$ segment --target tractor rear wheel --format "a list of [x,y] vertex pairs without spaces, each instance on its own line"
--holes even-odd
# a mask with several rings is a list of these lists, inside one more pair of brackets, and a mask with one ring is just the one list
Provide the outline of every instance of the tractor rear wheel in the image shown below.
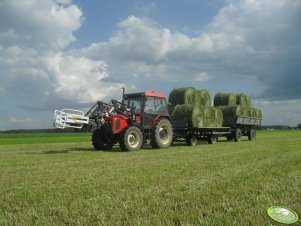
[[151,137],[151,146],[154,148],[166,148],[170,146],[173,140],[173,131],[172,126],[169,120],[165,118],[161,118],[157,123],[154,128]]
[[137,150],[141,148],[143,143],[143,136],[141,130],[136,126],[130,126],[125,130],[123,134],[121,134],[120,142],[120,147],[122,151],[128,151]]
[[111,150],[114,145],[112,139],[107,139],[101,130],[96,130],[93,132],[92,139],[92,143],[94,147],[95,150]]

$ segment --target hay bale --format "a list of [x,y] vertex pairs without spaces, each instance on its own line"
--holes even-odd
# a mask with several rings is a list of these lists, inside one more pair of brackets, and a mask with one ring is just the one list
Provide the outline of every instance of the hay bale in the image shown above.
[[177,105],[174,110],[172,116],[175,119],[184,119],[188,120],[190,125],[193,127],[201,128],[204,127],[220,127],[222,126],[223,118],[222,113],[220,109],[206,106],[202,106],[182,105]]
[[219,107],[222,113],[224,118],[233,117],[242,116],[244,113],[244,109],[239,105],[235,106],[221,106]]
[[169,105],[168,106],[168,110],[170,117],[172,115],[175,108],[175,106]]
[[236,95],[232,93],[217,93],[214,98],[214,105],[215,107],[220,106],[231,106],[236,105]]
[[183,88],[176,88],[172,90],[169,96],[169,101],[173,106],[186,104],[195,105],[196,101],[196,89],[192,87],[185,87]]
[[243,116],[245,113],[245,109],[243,108],[239,105],[235,106],[220,106],[219,109],[221,110],[223,117],[223,126],[227,126],[232,125],[236,123],[236,120],[237,116]]
[[195,106],[193,110],[191,118],[193,128],[194,127],[195,127],[199,128],[204,127],[204,123],[205,117],[204,113],[203,108],[202,108],[199,106]]
[[253,108],[254,114],[254,116],[252,117],[262,118],[262,113],[260,109]]
[[215,126],[213,127],[221,127],[223,123],[223,115],[221,109],[217,107],[213,107],[215,114]]
[[234,106],[221,106],[219,107],[221,110],[224,117],[232,117],[242,116],[259,117],[260,119],[261,115],[261,111],[258,109],[247,107],[241,105],[238,105]]
[[251,100],[249,96],[243,93],[239,93],[241,94],[236,94],[236,103],[237,105],[241,105],[245,107],[251,107]]
[[173,111],[172,113],[172,117],[176,119],[183,119],[190,120],[192,119],[192,115],[194,108],[194,106],[185,104],[181,105],[177,105],[175,106]]
[[208,90],[204,89],[199,89],[197,90],[196,91],[196,103],[195,103],[196,105],[205,106],[211,106],[211,98],[209,93]]

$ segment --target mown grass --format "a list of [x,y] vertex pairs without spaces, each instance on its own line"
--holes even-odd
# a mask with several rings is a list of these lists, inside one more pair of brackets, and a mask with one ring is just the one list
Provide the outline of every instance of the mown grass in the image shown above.
[[91,140],[91,134],[89,133],[15,133],[17,134],[11,133],[0,133],[0,145],[15,144],[28,144],[49,143],[70,142],[88,141],[87,142]]
[[179,142],[169,149],[155,150],[148,147],[142,150],[131,152],[120,152],[117,146],[112,152],[97,152],[92,149],[89,134],[69,135],[74,140],[63,142],[59,136],[57,142],[46,136],[38,142],[20,143],[0,145],[0,225],[279,225],[267,217],[266,209],[273,205],[281,205],[291,208],[301,215],[301,131],[274,131],[272,132],[259,132],[256,141],[252,142],[245,139],[238,143],[223,140],[213,145],[201,143],[195,147],[189,147]]

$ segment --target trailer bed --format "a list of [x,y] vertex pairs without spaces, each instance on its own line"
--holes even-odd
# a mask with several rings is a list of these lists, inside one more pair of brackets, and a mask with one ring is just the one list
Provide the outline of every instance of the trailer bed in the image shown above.
[[188,145],[195,145],[198,140],[207,140],[211,144],[215,143],[218,139],[218,137],[225,137],[229,140],[240,141],[241,136],[248,136],[249,140],[254,140],[256,136],[256,127],[260,125],[261,121],[261,118],[252,117],[244,116],[238,116],[224,121],[223,126],[221,127],[193,127],[192,122],[186,119],[173,119],[172,123],[173,127],[174,135],[174,141],[180,138],[185,139]]

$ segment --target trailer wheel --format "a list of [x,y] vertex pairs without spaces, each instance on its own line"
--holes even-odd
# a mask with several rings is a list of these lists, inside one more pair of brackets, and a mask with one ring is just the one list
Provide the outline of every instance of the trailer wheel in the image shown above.
[[96,130],[93,132],[92,139],[92,143],[94,147],[95,150],[111,150],[114,145],[112,139],[107,139],[101,130]]
[[186,138],[186,141],[187,145],[191,146],[195,146],[196,145],[198,140],[197,139],[196,135],[190,134],[192,135],[188,135]]
[[173,131],[172,126],[169,120],[165,118],[161,118],[155,126],[153,132],[151,136],[151,146],[154,148],[166,148],[170,146],[172,142],[173,138]]
[[141,131],[138,127],[134,126],[131,126],[127,128],[123,134],[121,134],[121,138],[119,144],[120,142],[120,147],[122,151],[128,151],[137,150],[141,148],[143,143],[143,136]]
[[234,139],[234,141],[239,142],[241,138],[242,134],[241,128],[240,130],[239,128],[235,130]]
[[248,138],[251,142],[252,141],[256,139],[256,130],[255,129],[251,129],[248,133]]
[[217,137],[212,135],[208,135],[207,140],[208,138],[208,144],[215,144],[217,141]]

